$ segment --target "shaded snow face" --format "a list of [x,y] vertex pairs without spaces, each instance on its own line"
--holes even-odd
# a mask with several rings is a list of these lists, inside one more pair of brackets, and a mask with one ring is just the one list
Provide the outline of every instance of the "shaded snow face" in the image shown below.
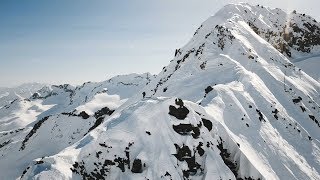
[[300,68],[304,71],[310,76],[319,82],[320,82],[320,73],[319,69],[320,65],[320,54],[316,56],[314,56],[303,58],[298,59],[295,61],[295,65]]

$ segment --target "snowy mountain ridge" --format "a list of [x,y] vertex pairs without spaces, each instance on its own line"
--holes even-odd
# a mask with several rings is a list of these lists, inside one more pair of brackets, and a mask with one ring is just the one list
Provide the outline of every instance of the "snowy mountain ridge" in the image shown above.
[[10,88],[5,88],[0,87],[0,107],[2,107],[7,104],[18,98],[27,98],[31,96],[31,95],[42,87],[44,86],[44,84],[38,83],[26,83],[28,84],[23,84],[19,86]]
[[112,114],[115,109],[126,101],[131,96],[152,80],[154,76],[148,73],[138,74],[120,75],[112,78],[106,81],[96,83],[92,82],[88,82],[76,87],[68,84],[60,85],[45,86],[32,94],[27,98],[22,98],[14,100],[0,109],[0,169],[1,173],[6,172],[7,179],[16,179],[29,163],[34,159],[46,156],[53,155],[82,138],[86,134],[103,122],[103,118]]
[[[250,26],[251,29],[258,35],[268,42],[288,58],[293,59],[300,58],[306,55],[310,57],[310,54],[320,54],[319,50],[320,42],[320,23],[310,16],[298,13],[294,11],[289,14],[280,9],[271,9],[260,5],[252,6],[246,3],[243,3],[239,6],[235,6],[231,4],[226,6],[215,15],[202,24],[202,26],[206,26],[206,24],[219,24],[219,19],[223,20],[228,19],[231,21],[243,21]],[[200,26],[195,34],[194,38],[199,39],[196,34],[201,34],[201,31],[206,32],[208,31]]]
[[[86,83],[75,88],[68,85],[46,87],[40,90],[25,102],[31,104],[23,106],[17,102],[10,106],[7,111],[0,110],[6,123],[0,124],[0,168],[9,178],[32,179],[320,179],[320,84],[291,62],[295,59],[317,54],[320,50],[318,40],[314,38],[319,36],[319,23],[310,17],[296,13],[287,14],[281,10],[241,3],[228,5],[204,22],[185,46],[176,50],[174,59],[155,77],[148,74],[116,77],[101,83]],[[12,120],[6,120],[17,108],[29,115],[34,111],[36,105],[38,114],[26,125],[11,125],[20,115],[12,115]]]

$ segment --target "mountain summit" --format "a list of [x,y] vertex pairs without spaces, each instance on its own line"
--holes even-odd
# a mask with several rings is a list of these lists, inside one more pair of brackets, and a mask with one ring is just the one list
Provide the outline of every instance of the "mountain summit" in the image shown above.
[[[315,55],[320,52],[320,24],[309,16],[295,12],[288,14],[279,9],[274,9],[242,3],[227,5],[207,20],[198,28],[193,37],[185,46],[175,51],[175,57],[156,77],[145,75],[141,84],[123,101],[108,94],[108,88],[96,91],[96,86],[90,86],[91,94],[88,90],[81,92],[78,87],[65,97],[76,97],[71,101],[47,109],[51,114],[36,121],[25,129],[12,133],[9,138],[0,133],[0,151],[1,155],[0,166],[2,170],[7,164],[15,170],[6,168],[7,177],[17,178],[17,169],[25,168],[18,176],[22,179],[320,179],[320,84],[292,63],[295,59]],[[32,159],[16,165],[16,153],[22,159],[32,155]],[[34,94],[35,99],[42,100],[44,93]],[[70,87],[61,86],[67,93]],[[47,146],[48,140],[56,145]],[[52,101],[56,100],[58,96],[53,96]],[[134,82],[129,84],[135,87]]]

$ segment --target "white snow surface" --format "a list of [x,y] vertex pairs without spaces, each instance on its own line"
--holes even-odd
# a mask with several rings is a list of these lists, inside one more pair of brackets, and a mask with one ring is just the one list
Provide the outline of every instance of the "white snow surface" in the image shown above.
[[[227,5],[201,25],[193,37],[184,47],[177,49],[174,59],[155,77],[149,74],[121,76],[99,83],[86,83],[82,86],[74,87],[68,85],[45,87],[31,98],[28,107],[37,102],[37,107],[43,112],[26,127],[9,131],[9,124],[0,133],[0,173],[9,179],[197,179],[320,179],[320,83],[294,65],[295,60],[313,56],[319,53],[320,49],[316,39],[309,42],[308,37],[317,37],[319,24],[313,18],[295,12],[288,14],[281,10],[241,3]],[[16,111],[22,112],[21,103],[17,101],[7,109],[1,108],[2,117],[7,118]],[[307,45],[293,39],[306,39]],[[291,39],[283,34],[290,34]]]
[[320,65],[320,55],[317,56],[308,58],[301,60],[297,62],[295,62],[295,65],[300,68],[306,73],[319,82],[320,82],[320,73],[319,69]]
[[15,100],[16,99],[23,98],[27,98],[44,86],[46,84],[36,83],[27,83],[16,87],[8,88],[0,88],[0,107],[1,107]]
[[78,110],[75,112],[81,113],[79,112],[84,111],[90,115],[92,115],[99,110],[104,107],[107,107],[111,109],[116,109],[126,101],[128,99],[123,99],[121,100],[119,95],[109,95],[106,93],[101,93],[103,94],[98,94],[89,102],[76,108]]
[[[0,179],[5,176],[5,179],[14,179],[18,178],[31,161],[35,159],[56,154],[60,151],[76,142],[92,129],[97,122],[95,113],[104,108],[115,109],[125,102],[127,98],[131,96],[148,83],[154,77],[148,73],[143,74],[133,74],[116,76],[106,81],[97,83],[89,82],[83,84],[82,86],[74,87],[70,85],[59,85],[45,86],[28,98],[19,98],[0,109]],[[83,110],[89,116],[84,118],[79,115]],[[104,117],[106,114],[98,115]]]

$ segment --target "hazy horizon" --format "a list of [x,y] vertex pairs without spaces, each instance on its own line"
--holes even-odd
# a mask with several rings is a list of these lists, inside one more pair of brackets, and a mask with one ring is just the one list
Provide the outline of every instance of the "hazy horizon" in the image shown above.
[[[0,68],[0,87],[12,87],[21,84],[35,82],[51,84],[60,84],[69,83],[75,85],[88,81],[102,81],[119,74],[138,73],[149,72],[153,74],[159,73],[166,64],[173,58],[175,49],[182,47],[188,42],[201,23],[214,14],[226,4],[240,2],[236,0],[220,1],[214,1],[206,0],[201,2],[194,0],[186,2],[181,0],[171,1],[125,1],[64,1],[60,0],[52,1],[38,1],[34,0],[28,1],[6,0],[0,2],[0,57],[2,61]],[[289,11],[296,10],[301,13],[305,13],[319,20],[320,14],[317,10],[318,1],[311,0],[306,3],[302,1],[274,1],[252,0],[247,2],[254,4],[260,4],[273,8],[277,7]]]

